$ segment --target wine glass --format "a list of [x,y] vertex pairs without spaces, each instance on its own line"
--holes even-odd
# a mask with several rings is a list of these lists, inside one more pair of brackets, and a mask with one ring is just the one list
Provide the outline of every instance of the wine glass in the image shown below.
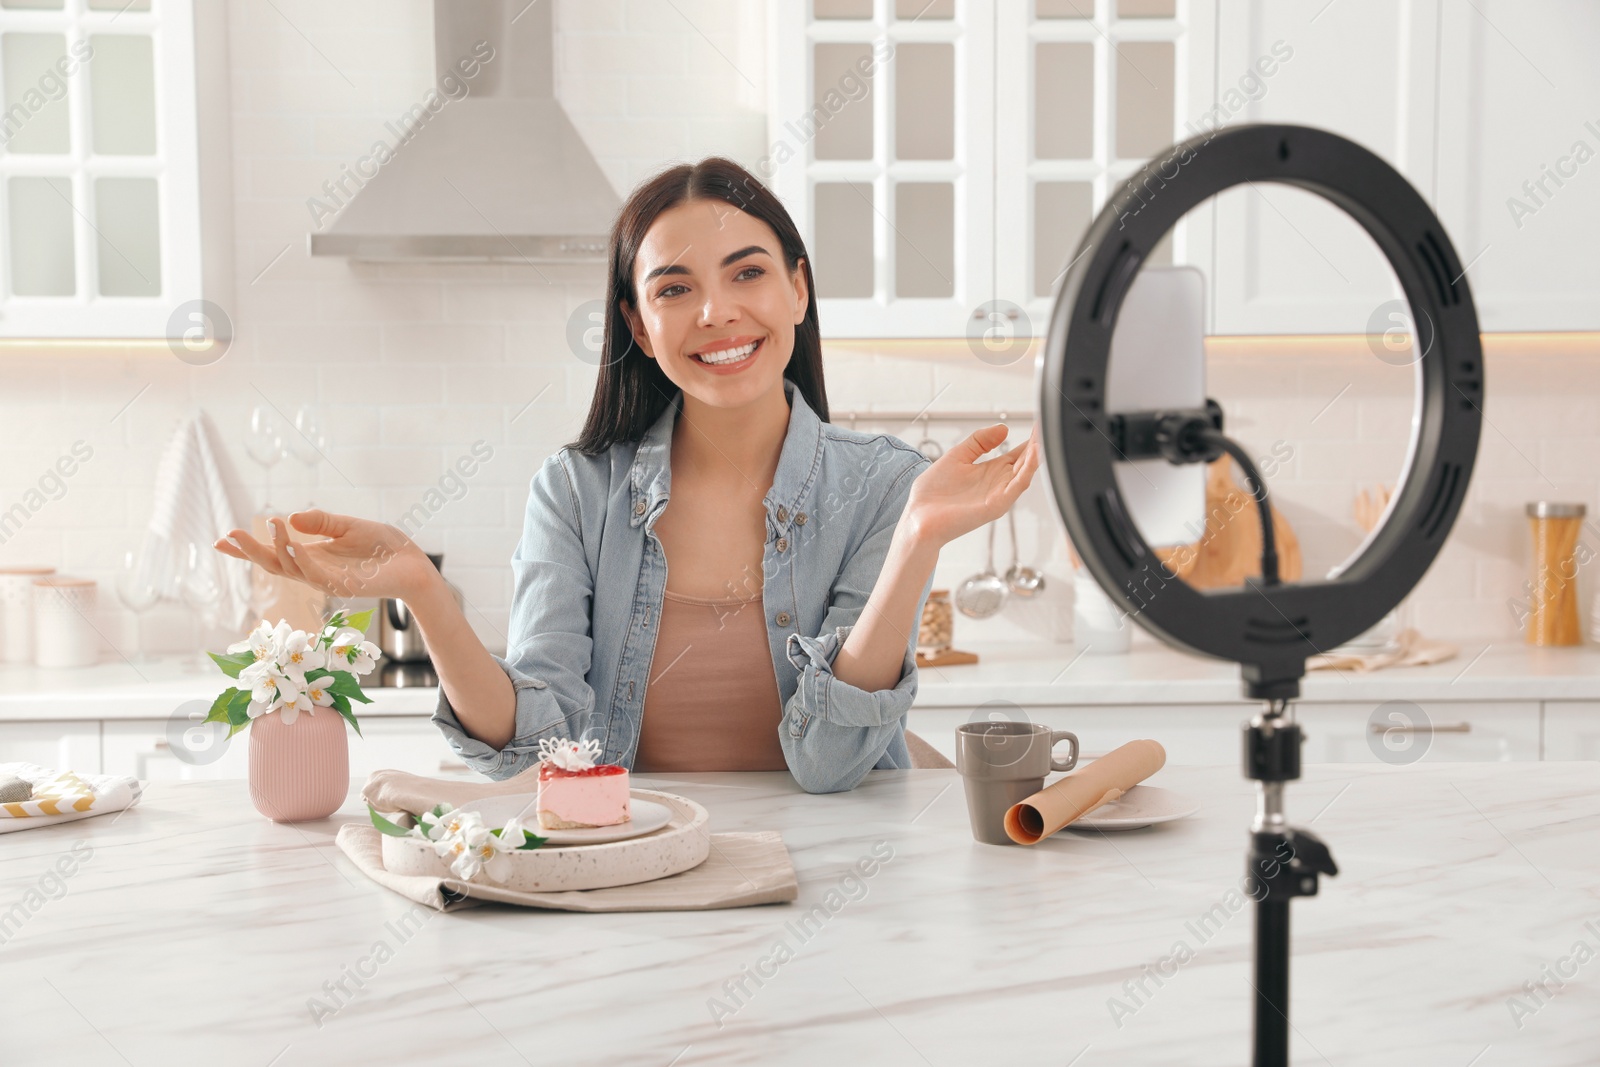
[[142,551],[128,550],[124,553],[116,576],[115,592],[122,605],[135,615],[135,628],[136,646],[132,662],[142,664],[151,662],[154,658],[145,652],[142,637],[142,616],[161,599],[160,592],[149,577]]
[[251,410],[250,431],[246,439],[246,451],[252,459],[264,468],[264,500],[261,513],[267,515],[275,514],[274,507],[270,501],[270,482],[271,468],[286,454],[280,421],[270,406],[258,405]]
[[205,671],[213,667],[206,646],[216,630],[223,589],[216,571],[205,554],[211,550],[191,541],[186,544],[185,564],[180,587],[183,602],[195,611],[199,628],[198,643],[198,658],[193,661],[195,671]]
[[[327,439],[320,416],[312,405],[302,404],[296,411],[294,422],[295,433],[288,435],[289,453],[307,467],[308,483],[314,482],[314,473],[316,466],[322,459],[327,445]],[[306,508],[315,506],[308,496]]]

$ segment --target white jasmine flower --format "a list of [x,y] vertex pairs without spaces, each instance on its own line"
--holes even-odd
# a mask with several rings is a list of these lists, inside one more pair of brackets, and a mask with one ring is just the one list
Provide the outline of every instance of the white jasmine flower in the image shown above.
[[349,627],[340,627],[331,638],[327,653],[329,670],[349,670],[358,675],[370,672],[381,652],[374,643],[364,640],[363,632]]
[[252,653],[257,661],[267,658],[275,658],[273,646],[273,626],[263,618],[259,625],[247,635],[245,639],[228,646],[227,650],[231,655],[247,651]]
[[262,659],[240,671],[238,680],[250,689],[252,700],[266,706],[268,712],[285,703],[293,705],[298,696],[299,686],[270,659]]
[[503,883],[511,873],[512,863],[509,853],[514,851],[526,840],[519,820],[513,817],[499,835],[488,833],[477,847],[479,863],[486,875],[494,881]]
[[304,631],[294,630],[289,634],[281,651],[280,661],[284,672],[302,682],[306,671],[322,668],[326,661],[326,653],[316,648],[313,642]]
[[484,850],[485,840],[494,837],[483,824],[481,816],[476,812],[452,812],[444,822],[447,831],[433,844],[437,855],[449,860],[452,873],[462,880],[471,880],[483,866],[485,859]]

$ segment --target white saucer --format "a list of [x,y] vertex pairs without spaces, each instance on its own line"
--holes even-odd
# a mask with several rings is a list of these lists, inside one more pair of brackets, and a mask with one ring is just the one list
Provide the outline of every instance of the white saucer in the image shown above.
[[630,797],[630,820],[616,825],[579,829],[560,829],[546,830],[539,827],[536,816],[536,792],[489,797],[460,805],[461,810],[478,812],[490,828],[501,828],[509,819],[521,815],[525,830],[546,838],[551,845],[596,844],[633,838],[659,829],[671,822],[672,812],[666,806],[634,795]]
[[1069,830],[1100,831],[1131,830],[1184,818],[1197,812],[1200,806],[1185,796],[1163,788],[1137,784],[1119,798],[1100,807],[1063,828]]

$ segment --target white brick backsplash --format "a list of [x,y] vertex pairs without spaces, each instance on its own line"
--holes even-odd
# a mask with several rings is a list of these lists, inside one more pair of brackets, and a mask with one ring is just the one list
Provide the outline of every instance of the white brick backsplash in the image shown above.
[[[96,451],[53,500],[0,545],[0,564],[40,562],[101,580],[99,625],[114,646],[131,650],[133,627],[110,586],[121,551],[136,544],[149,517],[155,468],[175,426],[198,405],[213,418],[244,510],[259,506],[266,478],[244,450],[249,411],[266,397],[290,418],[301,402],[315,403],[327,427],[329,460],[310,470],[288,458],[271,471],[273,502],[294,509],[312,499],[325,508],[393,522],[422,501],[476,438],[491,442],[496,455],[417,528],[418,544],[446,554],[445,572],[469,598],[467,617],[491,649],[503,650],[511,591],[510,556],[521,530],[529,481],[542,459],[580,431],[597,372],[569,352],[566,325],[576,308],[604,294],[602,265],[365,263],[307,255],[308,200],[432,86],[432,4],[423,0],[230,0],[231,64],[233,199],[235,344],[215,366],[189,367],[159,347],[73,351],[8,347],[0,356],[0,509],[8,508],[80,436]],[[557,90],[620,196],[669,163],[718,153],[753,164],[765,152],[763,5],[730,0],[558,0]],[[1463,642],[1463,663],[1486,641],[1521,640],[1507,603],[1530,572],[1526,501],[1569,497],[1600,509],[1600,351],[1565,355],[1501,345],[1487,356],[1487,416],[1472,488],[1452,538],[1412,599],[1423,632]],[[1254,453],[1285,441],[1295,452],[1271,477],[1273,492],[1300,539],[1308,576],[1322,573],[1359,543],[1350,503],[1357,486],[1396,478],[1409,434],[1413,372],[1379,362],[1357,343],[1225,344],[1208,359],[1208,388]],[[1032,410],[1032,360],[997,369],[951,345],[926,355],[910,346],[828,343],[829,400],[836,411],[921,407]],[[1048,573],[1052,595],[1068,598],[1071,568],[1044,471],[1017,505],[1022,556]],[[164,604],[145,619],[146,642],[158,650],[192,646],[194,622],[181,605]],[[986,622],[957,618],[957,642],[1039,634],[1041,621],[1011,608]],[[945,548],[935,584],[950,589],[982,566],[985,531],[977,530]],[[947,445],[973,427],[933,424]],[[998,539],[1001,567],[1011,558],[1004,526]],[[921,428],[885,428],[916,444]]]

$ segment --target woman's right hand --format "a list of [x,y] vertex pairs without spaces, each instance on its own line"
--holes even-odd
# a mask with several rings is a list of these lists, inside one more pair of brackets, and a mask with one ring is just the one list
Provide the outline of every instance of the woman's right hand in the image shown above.
[[291,514],[288,521],[296,531],[326,539],[291,543],[283,517],[268,517],[271,543],[266,545],[244,530],[234,529],[213,544],[222,553],[257,564],[271,574],[285,576],[335,597],[385,597],[410,600],[439,578],[438,571],[418,546],[398,528],[389,524],[312,509]]

